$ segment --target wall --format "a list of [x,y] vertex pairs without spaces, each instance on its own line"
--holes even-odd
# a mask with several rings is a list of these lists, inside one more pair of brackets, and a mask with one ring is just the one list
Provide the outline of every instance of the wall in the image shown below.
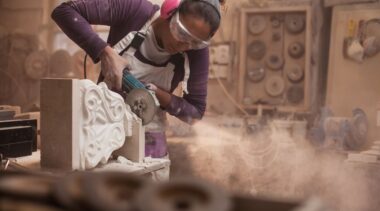
[[352,109],[357,107],[362,108],[366,113],[369,120],[369,140],[373,141],[380,138],[380,133],[376,124],[378,120],[377,111],[380,107],[380,85],[379,81],[380,75],[380,53],[371,58],[367,58],[361,63],[346,59],[343,55],[343,41],[347,34],[347,24],[350,19],[358,20],[362,19],[367,20],[375,17],[380,18],[380,4],[371,4],[367,6],[341,6],[334,8],[333,14],[329,66],[328,77],[327,96],[326,105],[330,107],[336,115],[352,117]]
[[[240,16],[239,9],[242,7],[247,7],[264,8],[274,6],[287,6],[308,5],[312,5],[312,50],[311,79],[311,91],[310,96],[312,106],[311,111],[316,112],[322,104],[323,100],[323,92],[320,90],[324,90],[324,82],[322,77],[326,75],[327,48],[322,48],[326,46],[326,41],[328,37],[328,33],[322,33],[328,31],[329,31],[328,24],[330,20],[328,15],[325,17],[326,9],[322,8],[323,2],[322,0],[276,0],[272,1],[258,0],[234,0],[236,1],[227,0],[222,13],[222,23],[221,27],[213,39],[213,43],[218,43],[228,41],[233,41],[233,50],[231,59],[232,65],[230,78],[221,80],[228,90],[230,95],[235,97],[237,96],[238,66],[239,38]],[[210,79],[209,86],[208,107],[208,111],[212,112],[228,114],[235,113],[239,113],[236,107],[227,99],[225,94],[215,79]]]

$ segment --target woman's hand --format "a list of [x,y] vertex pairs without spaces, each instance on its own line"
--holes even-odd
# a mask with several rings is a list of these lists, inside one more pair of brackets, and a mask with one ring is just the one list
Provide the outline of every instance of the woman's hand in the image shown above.
[[128,68],[128,61],[119,55],[118,55],[116,51],[109,46],[107,46],[102,52],[100,56],[101,64],[101,68],[102,74],[104,77],[104,82],[107,84],[108,88],[119,91],[122,89],[122,79],[123,71],[127,66]]

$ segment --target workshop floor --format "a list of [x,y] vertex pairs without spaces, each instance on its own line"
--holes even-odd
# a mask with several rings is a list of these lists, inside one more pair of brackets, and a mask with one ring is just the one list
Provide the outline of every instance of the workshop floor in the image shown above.
[[215,183],[233,193],[246,194],[253,196],[286,199],[300,199],[315,196],[320,198],[337,211],[380,211],[380,201],[378,197],[380,193],[380,166],[363,163],[351,163],[345,162],[347,154],[330,150],[319,150],[309,145],[306,140],[292,137],[286,133],[269,129],[263,130],[253,135],[245,135],[238,123],[223,123],[224,118],[207,118],[198,123],[190,130],[185,126],[177,128],[177,133],[185,137],[173,136],[169,138],[169,150],[171,163],[171,177],[196,176]]

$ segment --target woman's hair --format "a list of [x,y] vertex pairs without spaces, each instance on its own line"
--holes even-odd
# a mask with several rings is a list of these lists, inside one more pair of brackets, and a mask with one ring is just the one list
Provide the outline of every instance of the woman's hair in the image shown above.
[[[179,12],[182,14],[187,15],[192,15],[199,18],[203,19],[205,22],[209,24],[210,28],[210,37],[212,37],[215,33],[219,27],[221,19],[220,10],[220,8],[216,8],[220,5],[224,4],[226,0],[183,0],[179,8]],[[218,6],[217,4],[216,6],[217,2],[213,4],[212,1],[220,1]]]

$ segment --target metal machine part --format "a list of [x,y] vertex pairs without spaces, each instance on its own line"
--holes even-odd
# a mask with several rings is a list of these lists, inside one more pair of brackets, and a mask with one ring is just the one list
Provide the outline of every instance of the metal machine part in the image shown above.
[[264,68],[265,67],[257,66],[259,67],[248,68],[247,73],[248,79],[254,83],[257,83],[261,81],[265,78],[266,72]]
[[153,91],[151,91],[145,88],[145,86],[131,74],[129,72],[126,68],[123,72],[122,87],[123,91],[127,92],[127,95],[125,101],[130,107],[133,113],[134,113],[142,120],[142,124],[145,125],[149,123],[153,118],[158,108],[157,108],[159,104]]
[[293,104],[297,104],[301,103],[304,98],[304,91],[303,86],[299,85],[294,85],[289,87],[286,93],[287,100],[291,103]]
[[290,14],[286,15],[285,20],[285,24],[286,28],[289,33],[295,34],[299,33],[303,31],[305,27],[305,16],[301,14],[297,13],[292,13],[294,14]]
[[275,97],[279,96],[284,92],[285,88],[285,83],[282,77],[275,75],[270,77],[266,80],[265,86],[265,90],[269,96]]
[[272,15],[270,18],[271,24],[273,28],[277,28],[280,27],[283,20],[283,16],[279,14],[274,14],[276,15]]
[[228,196],[220,189],[208,183],[193,179],[177,179],[172,180],[168,183],[153,185],[141,191],[137,197],[137,209],[141,211],[149,211],[153,210],[158,211],[168,211],[189,210],[196,211],[194,210],[205,211],[226,211],[231,210],[231,202]]
[[295,58],[299,58],[303,56],[305,51],[304,46],[301,42],[296,41],[296,42],[291,43],[288,47],[288,53],[291,57]]
[[266,46],[264,42],[260,40],[253,40],[249,45],[247,50],[250,57],[251,58],[255,60],[259,60],[263,58],[265,56],[266,50]]
[[335,117],[332,112],[329,108],[322,108],[321,111],[309,133],[308,134],[309,140],[315,145],[319,147],[323,147],[334,146],[341,149],[348,150],[360,150],[367,142],[367,136],[369,128],[368,118],[363,110],[359,108],[357,108],[352,111],[353,117]]
[[265,16],[261,15],[254,15],[250,17],[248,21],[248,28],[251,34],[252,33],[253,35],[257,35],[261,33],[265,30],[266,26],[267,22],[266,24]]
[[280,54],[276,53],[272,53],[268,55],[265,62],[268,67],[273,70],[279,70],[283,67],[284,63],[284,60]]
[[46,76],[48,69],[48,55],[46,51],[34,51],[28,55],[25,61],[24,66],[26,74],[29,78],[36,80],[38,80],[45,76]]
[[297,64],[294,64],[290,65],[288,70],[287,71],[287,76],[290,82],[295,83],[301,82],[303,80],[304,76],[304,72],[302,68],[302,67]]
[[142,120],[142,124],[145,125],[149,123],[153,118],[157,110],[156,101],[150,92],[146,89],[145,89],[137,88],[139,89],[134,89],[128,93],[126,98],[125,101],[130,107],[133,113],[135,113]]

